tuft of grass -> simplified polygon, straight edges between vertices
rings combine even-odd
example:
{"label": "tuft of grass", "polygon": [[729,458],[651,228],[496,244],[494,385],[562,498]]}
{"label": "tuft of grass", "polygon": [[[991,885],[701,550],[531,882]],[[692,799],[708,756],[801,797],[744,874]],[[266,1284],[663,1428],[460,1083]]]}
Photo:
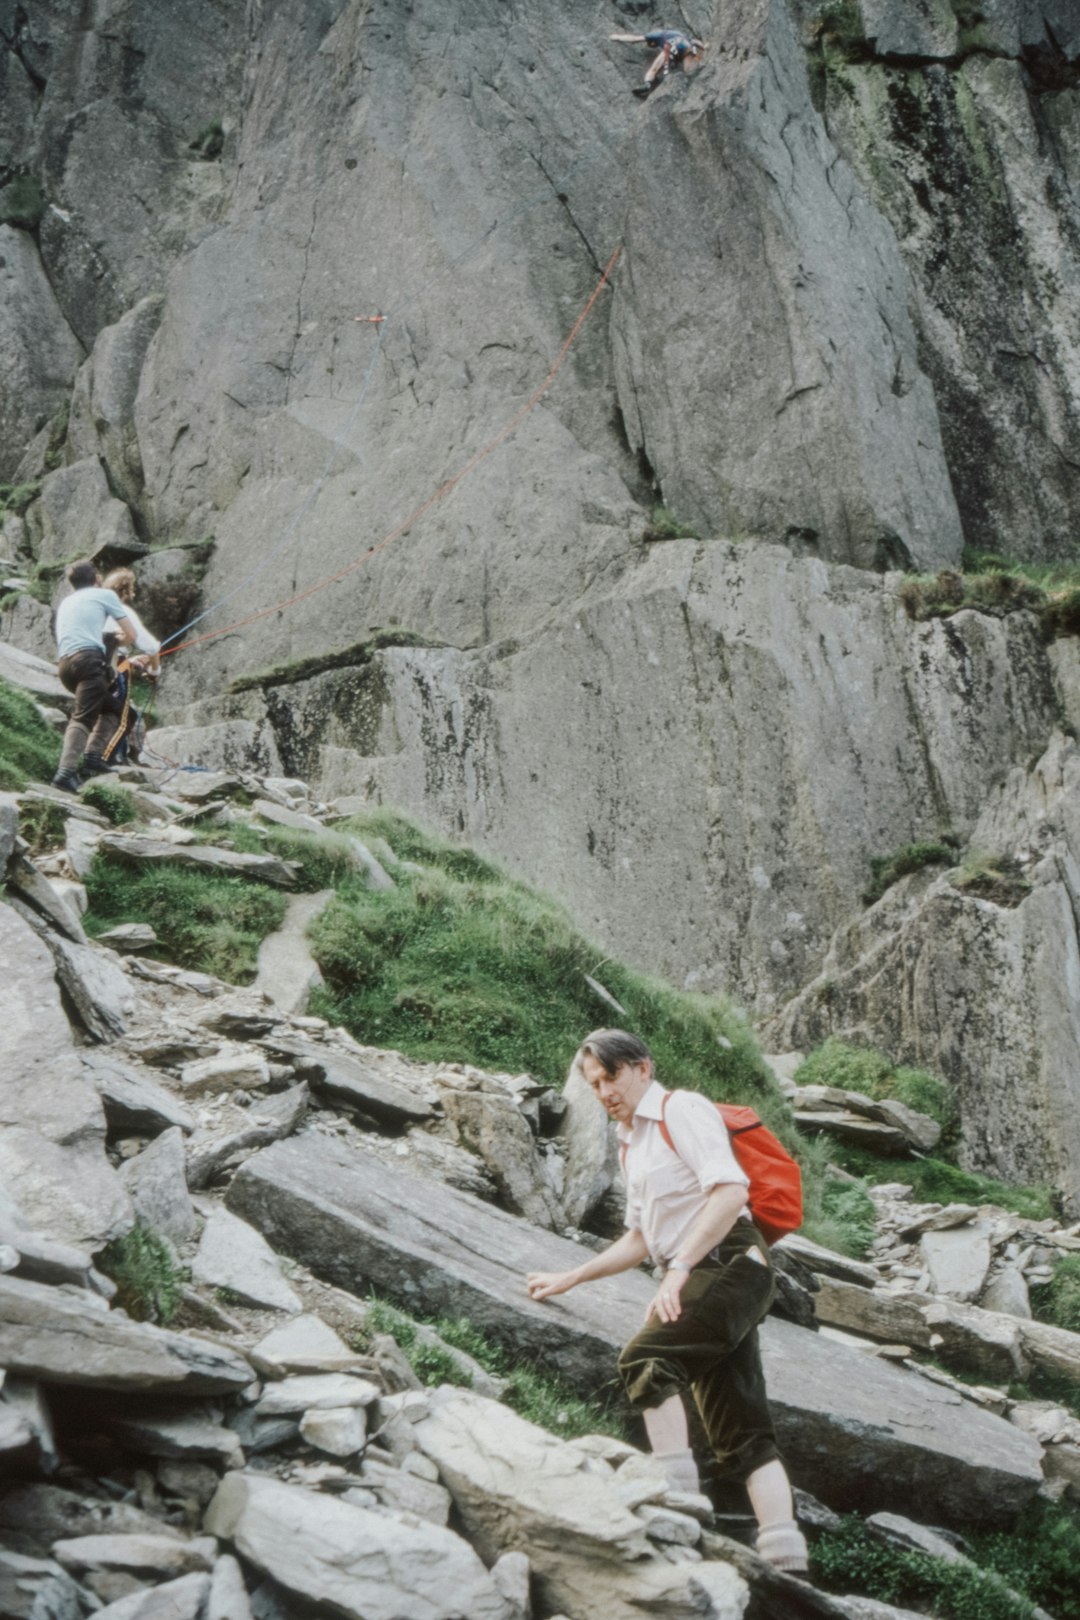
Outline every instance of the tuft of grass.
{"label": "tuft of grass", "polygon": [[0,191],[0,223],[31,231],[36,229],[48,206],[41,184],[36,177],[25,174],[14,176]]}
{"label": "tuft of grass", "polygon": [[104,778],[92,779],[81,792],[80,797],[101,813],[114,825],[122,825],[139,820],[135,797],[127,787]]}
{"label": "tuft of grass", "polygon": [[221,120],[214,120],[205,126],[189,144],[189,150],[194,152],[201,160],[212,161],[220,157],[224,144],[224,130]]}
{"label": "tuft of grass", "polygon": [[66,814],[63,806],[50,802],[22,803],[19,808],[19,833],[26,840],[31,855],[36,856],[63,843]]}
{"label": "tuft of grass", "polygon": [[825,1180],[804,1224],[804,1235],[822,1246],[855,1259],[866,1259],[876,1233],[876,1208],[868,1192],[866,1181],[846,1182],[833,1177]]}
{"label": "tuft of grass", "polygon": [[97,1259],[97,1266],[116,1283],[118,1290],[116,1301],[134,1320],[166,1325],[173,1319],[180,1304],[185,1274],[177,1265],[168,1246],[160,1236],[143,1224],[137,1223],[128,1233],[112,1242],[103,1249]]}
{"label": "tuft of grass", "polygon": [[1080,1508],[1075,1503],[1035,1501],[1009,1533],[974,1534],[969,1539],[978,1562],[1003,1578],[1008,1584],[1060,1620],[1080,1620],[1080,1585],[1076,1579],[1080,1566]]}
{"label": "tuft of grass", "polygon": [[8,484],[0,483],[0,514],[10,513],[21,516],[40,492],[40,481],[28,481],[18,484]]}
{"label": "tuft of grass", "polygon": [[821,1533],[811,1548],[810,1563],[814,1582],[833,1592],[853,1592],[904,1608],[932,1605],[931,1612],[943,1620],[1032,1620],[1033,1606],[1029,1599],[1012,1590],[997,1573],[966,1564],[952,1564],[917,1551],[897,1548],[874,1538],[856,1515],[845,1516],[838,1531]]}
{"label": "tuft of grass", "polygon": [[966,607],[999,616],[1021,610],[1036,612],[1047,639],[1080,633],[1080,562],[1043,565],[1012,562],[997,555],[965,549],[962,570],[945,569],[934,575],[910,575],[900,587],[899,597],[910,617],[916,620],[948,616]]}
{"label": "tuft of grass", "polygon": [[584,1399],[574,1393],[561,1379],[537,1365],[523,1362],[519,1353],[486,1336],[466,1318],[440,1318],[425,1320],[449,1349],[424,1342],[416,1329],[419,1320],[378,1298],[369,1302],[368,1324],[373,1332],[392,1334],[421,1381],[430,1386],[446,1383],[469,1388],[469,1375],[451,1353],[455,1349],[472,1358],[490,1374],[507,1382],[502,1401],[526,1419],[566,1439],[597,1432],[626,1438],[626,1422],[615,1402],[615,1384],[612,1380],[612,1403]]}
{"label": "tuft of grass", "polygon": [[867,906],[874,903],[901,877],[935,864],[951,865],[956,859],[958,840],[952,835],[945,835],[938,840],[916,841],[902,847],[891,855],[871,858],[871,880],[862,897]]}
{"label": "tuft of grass", "polygon": [[0,790],[17,791],[25,787],[30,780],[48,782],[56,771],[60,755],[60,740],[41,715],[33,699],[26,693],[0,679]]}
{"label": "tuft of grass", "polygon": [[456,849],[383,812],[347,822],[365,840],[382,836],[421,870],[393,869],[397,887],[390,891],[342,890],[310,927],[309,938],[326,983],[316,996],[319,1011],[371,1043],[393,1046],[421,1059],[466,1061],[486,1068],[529,1072],[548,1085],[561,1088],[577,1039],[612,1016],[585,983],[585,974],[598,975],[627,1012],[619,1021],[640,1033],[653,1050],[661,1078],[720,1099],[753,1104],[789,1141],[795,1140],[786,1104],[765,1068],[748,1022],[723,999],[686,994],[606,959],[578,933],[562,907],[510,878],[470,851]]}
{"label": "tuft of grass", "polygon": [[643,537],[646,542],[655,542],[678,539],[700,539],[699,527],[685,524],[676,519],[664,505],[658,504],[652,508],[649,524],[644,533]]}
{"label": "tuft of grass", "polygon": [[1080,1334],[1080,1254],[1072,1253],[1064,1256],[1057,1262],[1052,1279],[1044,1285],[1034,1286],[1030,1289],[1031,1302],[1034,1314],[1039,1320]]}
{"label": "tuft of grass", "polygon": [[106,854],[98,854],[86,879],[89,907],[84,923],[92,938],[121,923],[140,921],[152,924],[158,936],[157,954],[182,966],[210,973],[236,985],[250,982],[256,971],[258,947],[264,937],[282,924],[287,903],[284,895],[266,885],[235,876],[204,873],[176,866],[160,866],[142,872]]}
{"label": "tuft of grass", "polygon": [[918,1202],[992,1204],[1032,1220],[1057,1218],[1060,1212],[1057,1197],[1051,1187],[1027,1184],[1006,1184],[974,1172],[964,1171],[939,1159],[918,1156],[904,1160],[899,1168],[896,1159],[883,1160],[863,1148],[833,1140],[829,1146],[833,1159],[849,1172],[862,1178],[870,1184],[901,1179],[912,1186],[914,1199]]}
{"label": "tuft of grass", "polygon": [[953,887],[969,895],[986,899],[1000,906],[1012,908],[1020,904],[1032,890],[1032,884],[1024,874],[1023,869],[1014,858],[981,852],[972,852],[959,868],[949,876]]}

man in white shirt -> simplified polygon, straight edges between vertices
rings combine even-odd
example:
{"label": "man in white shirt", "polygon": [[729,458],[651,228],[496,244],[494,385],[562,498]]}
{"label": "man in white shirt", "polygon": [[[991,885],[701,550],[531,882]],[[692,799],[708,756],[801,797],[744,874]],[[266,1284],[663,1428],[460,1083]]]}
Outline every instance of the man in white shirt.
{"label": "man in white shirt", "polygon": [[[795,1522],[791,1490],[777,1447],[765,1389],[756,1329],[776,1292],[767,1247],[748,1214],[747,1177],[736,1160],[721,1116],[710,1100],[692,1091],[667,1094],[654,1079],[651,1055],[639,1038],[620,1030],[598,1030],[585,1039],[574,1062],[618,1128],[627,1188],[626,1233],[607,1249],[569,1272],[528,1274],[528,1293],[535,1300],[547,1299],[588,1281],[634,1268],[649,1258],[663,1275],[643,1326],[620,1354],[619,1370],[629,1401],[642,1414],[651,1445],[675,1489],[699,1489],[682,1394],[691,1388],[722,1475],[745,1483],[758,1524],[757,1552],[777,1567],[798,1574],[807,1571],[806,1544]],[[675,1151],[665,1142],[660,1122],[665,1122]]]}
{"label": "man in white shirt", "polygon": [[110,617],[116,621],[116,632],[124,644],[133,645],[141,639],[149,656],[155,656],[161,646],[135,623],[126,606],[114,591],[102,588],[94,562],[82,561],[71,564],[67,577],[74,590],[57,609],[58,674],[62,684],[76,699],[64,736],[60,761],[52,785],[65,791],[76,792],[82,784],[77,770],[85,749],[84,773],[89,776],[107,769],[102,754],[110,728],[109,705],[113,679],[106,652],[104,629]]}

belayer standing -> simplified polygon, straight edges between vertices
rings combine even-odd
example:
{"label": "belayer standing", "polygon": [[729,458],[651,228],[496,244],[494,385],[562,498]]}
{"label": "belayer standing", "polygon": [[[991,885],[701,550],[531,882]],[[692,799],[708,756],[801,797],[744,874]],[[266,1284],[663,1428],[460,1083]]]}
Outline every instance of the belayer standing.
{"label": "belayer standing", "polygon": [[807,1572],[807,1545],[795,1522],[791,1487],[778,1450],[767,1398],[756,1329],[774,1298],[775,1283],[765,1242],[746,1208],[749,1179],[735,1157],[728,1132],[715,1105],[698,1092],[665,1090],[654,1080],[652,1058],[640,1038],[621,1030],[597,1030],[585,1039],[574,1062],[618,1128],[627,1189],[626,1232],[607,1249],[569,1272],[528,1274],[529,1298],[542,1301],[586,1282],[635,1268],[650,1257],[663,1276],[643,1326],[619,1354],[618,1369],[629,1401],[642,1415],[652,1448],[675,1490],[697,1491],[700,1487],[681,1394],[691,1389],[723,1477],[745,1484],[758,1523],[757,1552],[776,1567],[798,1575]]}
{"label": "belayer standing", "polygon": [[699,60],[707,47],[703,41],[678,29],[658,28],[644,34],[613,34],[609,36],[613,41],[625,43],[639,43],[647,45],[658,53],[646,71],[643,84],[635,88],[633,93],[641,97],[647,96],[667,75],[672,65],[678,65]]}
{"label": "belayer standing", "polygon": [[118,725],[118,715],[112,704],[113,675],[106,652],[105,625],[111,617],[116,623],[116,633],[122,643],[131,646],[143,641],[141,650],[152,656],[160,652],[160,644],[140,627],[116,592],[102,588],[96,566],[90,561],[75,562],[66,574],[73,590],[57,610],[58,673],[62,684],[76,699],[65,731],[60,761],[52,786],[74,793],[82,786],[78,770],[84,751],[83,774],[91,777],[109,768],[103,753]]}

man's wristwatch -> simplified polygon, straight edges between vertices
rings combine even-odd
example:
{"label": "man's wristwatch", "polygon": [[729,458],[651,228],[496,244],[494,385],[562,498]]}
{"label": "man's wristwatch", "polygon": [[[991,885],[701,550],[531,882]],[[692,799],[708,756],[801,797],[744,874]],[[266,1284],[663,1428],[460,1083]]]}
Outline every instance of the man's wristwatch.
{"label": "man's wristwatch", "polygon": [[667,1271],[681,1271],[689,1274],[693,1268],[690,1264],[682,1261],[676,1260],[669,1263]]}

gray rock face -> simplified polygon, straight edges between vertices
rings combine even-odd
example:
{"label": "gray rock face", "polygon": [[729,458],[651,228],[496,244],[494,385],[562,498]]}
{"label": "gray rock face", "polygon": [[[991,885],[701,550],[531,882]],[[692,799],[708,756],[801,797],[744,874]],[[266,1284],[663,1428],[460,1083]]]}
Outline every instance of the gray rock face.
{"label": "gray rock face", "polygon": [[6,965],[5,1015],[0,1036],[0,1186],[18,1205],[31,1225],[64,1242],[96,1248],[125,1231],[133,1221],[130,1200],[104,1154],[105,1120],[98,1096],[82,1074],[60,998],[48,949],[9,905],[0,905],[0,956]]}
{"label": "gray rock face", "polygon": [[233,1472],[225,1478],[207,1513],[207,1529],[228,1541],[247,1560],[291,1592],[327,1605],[344,1620],[397,1620],[407,1614],[414,1620],[507,1620],[506,1605],[470,1545],[450,1531],[416,1521],[411,1524],[267,1478]]}
{"label": "gray rock face", "polygon": [[102,466],[96,455],[57,470],[43,480],[40,498],[28,512],[28,524],[38,556],[53,563],[68,558],[72,550],[72,536],[78,536],[80,553],[111,567],[143,554],[145,547],[138,541],[128,507],[112,495]]}
{"label": "gray rock face", "polygon": [[157,1389],[196,1394],[239,1390],[252,1380],[251,1367],[234,1352],[110,1312],[90,1294],[81,1298],[38,1284],[0,1276],[0,1365],[47,1382],[116,1390]]}
{"label": "gray rock face", "polygon": [[1080,170],[1080,112],[1066,82],[1080,51],[1074,7],[1001,0],[979,6],[979,18],[950,63],[885,61],[880,58],[949,56],[957,25],[953,7],[940,0],[861,0],[867,35],[875,41],[876,57],[836,62],[823,81],[825,121],[831,136],[887,219],[917,285],[915,305],[922,363],[933,382],[950,472],[968,541],[981,549],[1023,556],[1070,555],[1073,511],[1080,476],[1071,450],[1080,429],[1080,381],[1077,330],[1062,314],[1076,304],[1080,262],[1070,203]]}
{"label": "gray rock face", "polygon": [[82,356],[81,347],[64,316],[39,255],[34,238],[27,232],[0,224],[0,352],[3,356],[0,380],[0,478],[13,479],[24,446],[68,396],[74,374]]}
{"label": "gray rock face", "polygon": [[[783,548],[672,541],[653,547],[610,588],[600,584],[562,623],[538,631],[515,651],[389,649],[377,655],[366,690],[379,716],[350,703],[355,723],[336,719],[350,687],[340,671],[289,687],[294,766],[327,797],[368,782],[382,800],[489,851],[563,901],[600,946],[698,989],[726,989],[762,1013],[799,989],[816,969],[834,930],[861,909],[871,853],[939,834],[943,826],[967,835],[1008,766],[1026,763],[1051,735],[1060,710],[1050,665],[1032,619],[966,613],[944,622],[911,623],[895,599],[899,581],[792,558]],[[650,767],[657,737],[665,738],[661,769]]]}
{"label": "gray rock face", "polygon": [[[291,1254],[330,1281],[358,1293],[373,1284],[427,1312],[465,1314],[483,1330],[510,1336],[523,1354],[539,1354],[578,1387],[589,1391],[639,1321],[654,1285],[637,1274],[608,1278],[560,1297],[554,1306],[537,1305],[524,1295],[523,1273],[580,1264],[583,1249],[447,1187],[428,1185],[418,1200],[414,1182],[370,1157],[311,1134],[267,1148],[240,1168],[228,1192],[228,1204],[259,1226],[279,1251]],[[770,1319],[763,1333],[770,1397],[777,1415],[782,1446],[801,1482],[832,1504],[932,1513],[943,1521],[1003,1522],[1032,1496],[1041,1477],[1038,1445],[998,1418],[971,1408],[950,1390],[928,1383],[915,1385],[907,1375],[786,1323]]]}
{"label": "gray rock face", "polygon": [[100,331],[88,361],[81,369],[74,387],[67,441],[72,457],[100,456],[108,470],[112,488],[129,505],[136,501],[143,485],[142,463],[133,423],[134,407],[140,375],[148,346],[160,320],[162,297],[157,293],[141,300],[115,324]]}
{"label": "gray rock face", "polygon": [[904,878],[859,920],[837,931],[820,974],[769,1026],[773,1035],[812,1045],[829,1034],[871,1039],[899,1061],[923,1065],[954,1082],[963,1123],[962,1162],[1005,1179],[1052,1180],[1063,1189],[1069,1209],[1080,1212],[1080,1115],[1076,1107],[1076,1077],[1080,1070],[1080,1011],[1072,988],[1080,974],[1075,918],[1080,888],[1080,755],[1074,742],[1057,733],[1031,769],[1017,766],[990,795],[971,835],[972,848],[1011,858],[1024,855],[1029,890],[1006,887],[996,900],[956,886],[948,876]]}

